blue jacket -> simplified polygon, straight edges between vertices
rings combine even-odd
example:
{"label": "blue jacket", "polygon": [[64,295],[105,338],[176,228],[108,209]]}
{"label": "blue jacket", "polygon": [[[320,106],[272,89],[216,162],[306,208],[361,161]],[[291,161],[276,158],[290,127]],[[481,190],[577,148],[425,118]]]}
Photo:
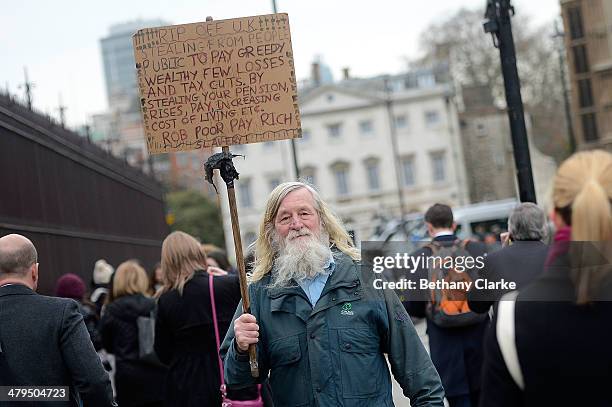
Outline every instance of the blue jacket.
{"label": "blue jacket", "polygon": [[[374,276],[371,272],[361,272],[359,263],[352,261],[346,254],[335,252],[337,267],[328,279],[321,296],[313,310],[304,291],[298,286],[280,289],[269,289],[270,275],[250,285],[251,312],[257,319],[260,329],[260,335],[257,350],[261,381],[270,374],[275,406],[320,406],[347,407],[393,406],[390,374],[384,354],[388,354],[391,371],[413,406],[443,406],[443,389],[438,375],[411,322],[396,294],[392,290],[374,290],[372,282]],[[220,351],[224,359],[226,383],[235,385],[252,383],[247,355],[238,353],[235,347],[233,321]],[[243,312],[239,304],[234,320]]]}

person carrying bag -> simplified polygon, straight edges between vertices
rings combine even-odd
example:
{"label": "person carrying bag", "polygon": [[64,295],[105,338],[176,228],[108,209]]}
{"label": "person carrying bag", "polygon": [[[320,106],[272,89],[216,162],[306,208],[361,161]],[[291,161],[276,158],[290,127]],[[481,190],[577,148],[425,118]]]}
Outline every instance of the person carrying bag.
{"label": "person carrying bag", "polygon": [[220,390],[222,397],[222,407],[264,407],[264,403],[261,395],[262,385],[257,383],[257,398],[252,400],[232,400],[227,397],[227,387],[225,383],[223,363],[219,355],[220,343],[219,332],[216,309],[214,291],[214,276],[210,273],[209,280],[210,298],[211,302],[213,322],[214,326],[218,360],[219,366],[220,384]]}

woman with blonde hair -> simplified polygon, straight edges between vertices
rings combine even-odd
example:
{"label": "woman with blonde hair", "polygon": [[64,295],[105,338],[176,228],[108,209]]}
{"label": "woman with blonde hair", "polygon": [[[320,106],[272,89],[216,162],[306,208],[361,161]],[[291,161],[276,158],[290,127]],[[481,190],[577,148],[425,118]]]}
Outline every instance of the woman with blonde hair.
{"label": "woman with blonde hair", "polygon": [[554,207],[551,218],[557,229],[544,272],[540,278],[519,293],[515,292],[503,297],[497,310],[496,320],[487,337],[481,406],[605,406],[612,406],[612,394],[608,388],[612,363],[612,348],[609,344],[612,329],[612,153],[596,150],[574,154],[560,166],[554,179],[552,200]]}
{"label": "woman with blonde hair", "polygon": [[140,359],[139,336],[137,321],[139,317],[148,317],[155,311],[155,301],[147,295],[149,287],[149,280],[146,272],[136,261],[127,261],[119,265],[114,274],[112,282],[112,293],[107,297],[109,301],[105,307],[100,325],[103,347],[110,353],[115,354],[116,364],[115,383],[118,403],[122,406],[161,406],[163,402],[163,392],[166,368],[162,366],[144,361]]}
{"label": "woman with blonde hair", "polygon": [[[188,407],[193,406],[220,406],[221,402],[218,352],[215,339],[206,255],[199,242],[187,233],[176,231],[167,236],[162,245],[161,264],[163,275],[163,284],[158,301],[158,311],[156,323],[155,350],[161,361],[169,366],[166,388],[166,406]],[[240,288],[237,276],[215,273],[214,286],[216,310],[220,337],[224,337],[240,300]],[[242,399],[256,398],[247,390]],[[232,395],[238,399],[242,395]],[[251,391],[258,392],[255,386]]]}

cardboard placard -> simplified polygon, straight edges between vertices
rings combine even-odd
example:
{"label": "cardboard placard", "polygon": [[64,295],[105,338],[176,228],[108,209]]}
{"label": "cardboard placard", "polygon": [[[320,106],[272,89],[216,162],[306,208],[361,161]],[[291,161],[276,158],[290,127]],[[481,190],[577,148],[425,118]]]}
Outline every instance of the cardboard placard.
{"label": "cardboard placard", "polygon": [[284,12],[276,14],[143,29],[134,34],[133,41],[147,148],[150,154],[295,138],[301,136],[300,118],[297,102],[297,90],[288,17]]}

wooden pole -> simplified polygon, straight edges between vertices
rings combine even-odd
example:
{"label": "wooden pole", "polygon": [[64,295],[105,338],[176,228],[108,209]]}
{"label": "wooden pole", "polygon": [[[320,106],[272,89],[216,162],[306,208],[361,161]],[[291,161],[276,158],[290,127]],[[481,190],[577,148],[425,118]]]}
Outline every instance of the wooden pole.
{"label": "wooden pole", "polygon": [[[248,282],[247,282],[239,223],[237,209],[233,179],[229,180],[224,177],[222,172],[222,177],[226,183],[230,210],[230,214],[236,255],[242,302],[243,306],[243,313],[248,313],[250,310],[250,302],[248,290]],[[259,378],[259,371],[258,367],[256,345],[252,344],[248,347],[250,369],[252,377]],[[231,169],[235,172],[231,163],[231,155],[229,150],[229,146],[222,146],[222,153],[227,154],[230,158]],[[207,22],[214,21],[210,15],[205,18]],[[212,183],[212,178],[208,180]],[[220,173],[223,170],[219,169]]]}
{"label": "wooden pole", "polygon": [[[243,309],[243,313],[250,312],[250,302],[248,290],[248,284],[246,275],[243,251],[239,224],[234,186],[233,183],[227,184],[227,190],[232,228],[240,285]],[[259,377],[259,372],[257,359],[256,344],[251,344],[248,349],[251,374],[255,378]],[[228,146],[222,146],[222,152],[228,154],[230,153]]]}

